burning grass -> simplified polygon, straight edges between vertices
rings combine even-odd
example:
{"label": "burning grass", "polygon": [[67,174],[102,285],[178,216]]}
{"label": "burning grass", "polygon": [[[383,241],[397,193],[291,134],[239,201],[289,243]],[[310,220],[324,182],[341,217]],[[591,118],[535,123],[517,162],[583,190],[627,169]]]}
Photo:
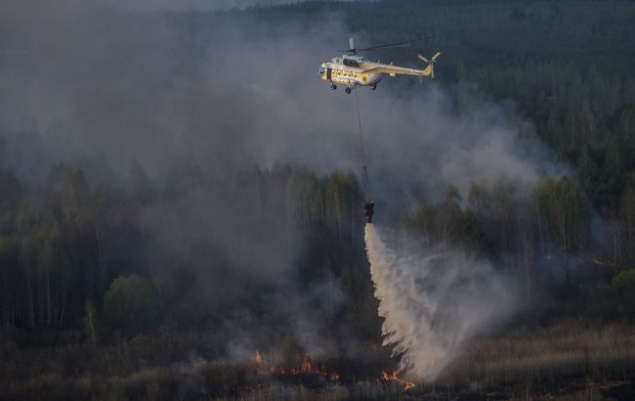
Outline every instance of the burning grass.
{"label": "burning grass", "polygon": [[415,387],[416,386],[414,382],[411,382],[399,376],[397,372],[394,372],[391,374],[383,370],[381,379],[386,382],[395,382],[400,384],[404,386],[404,390],[409,390]]}
{"label": "burning grass", "polygon": [[[572,321],[544,329],[518,331],[478,341],[446,371],[437,383],[411,383],[394,373],[385,372],[382,379],[382,367],[390,368],[384,355],[363,360],[346,358],[313,358],[305,354],[299,355],[291,365],[278,354],[256,350],[250,359],[240,362],[216,361],[204,351],[215,338],[209,336],[189,334],[175,335],[163,340],[155,337],[139,337],[116,345],[95,349],[85,346],[67,346],[63,348],[25,349],[5,344],[2,349],[0,399],[97,400],[246,400],[254,401],[280,399],[289,400],[409,400],[467,399],[516,400],[551,399],[566,401],[576,399],[608,400],[607,394],[634,391],[630,378],[635,370],[635,328],[618,324],[593,327],[578,321]],[[199,353],[201,358],[188,358],[189,353]]]}

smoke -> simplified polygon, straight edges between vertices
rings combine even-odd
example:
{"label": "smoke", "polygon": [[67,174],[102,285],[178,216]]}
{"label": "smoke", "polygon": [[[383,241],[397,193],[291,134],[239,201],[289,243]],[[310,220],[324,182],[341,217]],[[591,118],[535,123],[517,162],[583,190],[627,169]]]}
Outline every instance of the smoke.
{"label": "smoke", "polygon": [[490,330],[515,311],[514,286],[494,272],[491,266],[485,262],[471,259],[457,252],[441,251],[430,248],[417,248],[407,243],[395,251],[386,245],[382,231],[368,223],[365,230],[366,247],[371,267],[371,274],[375,287],[375,295],[380,302],[378,313],[384,320],[382,330],[384,345],[393,346],[393,355],[400,355],[400,368],[414,377],[423,380],[433,380],[464,350],[471,339]]}
{"label": "smoke", "polygon": [[[140,231],[145,241],[138,258],[151,272],[156,286],[176,288],[175,314],[184,317],[205,315],[191,304],[214,311],[229,311],[235,332],[252,331],[254,316],[279,310],[272,320],[284,326],[291,322],[299,343],[326,348],[315,335],[325,319],[335,317],[342,296],[333,297],[333,305],[309,314],[305,311],[326,298],[322,291],[337,285],[328,280],[314,283],[314,289],[296,288],[294,280],[305,234],[284,207],[288,200],[273,184],[266,198],[258,188],[239,189],[237,184],[247,169],[267,170],[279,163],[302,165],[323,176],[337,170],[360,172],[361,157],[353,97],[332,90],[316,76],[319,65],[346,47],[350,32],[342,17],[317,12],[296,20],[274,13],[158,13],[167,2],[142,2],[122,3],[68,0],[63,2],[31,1],[0,5],[1,48],[22,52],[0,54],[0,168],[13,171],[22,182],[38,187],[52,166],[61,161],[83,169],[90,181],[136,189],[141,181],[157,192],[171,190],[172,198],[128,214],[130,224]],[[507,179],[527,188],[551,165],[545,151],[533,139],[533,127],[515,109],[489,101],[471,87],[451,86],[452,93],[429,80],[421,86],[406,84],[399,87],[387,76],[376,91],[358,90],[370,172],[378,198],[378,220],[388,220],[409,198],[416,205],[423,190],[434,196],[453,184],[465,198],[471,182],[487,184]],[[443,58],[452,57],[452,49],[409,49],[395,63],[418,68],[415,53],[433,54],[437,50],[445,51],[436,66],[436,76],[443,77]],[[373,45],[357,36],[358,47]],[[276,210],[265,217],[260,210]]]}
{"label": "smoke", "polygon": [[[307,1],[316,1],[314,0],[296,0],[292,1],[286,0],[177,0],[135,0],[131,1],[117,0],[106,0],[106,4],[117,7],[144,10],[152,9],[156,10],[183,11],[207,11],[226,10],[243,9],[251,7],[263,7],[295,4]],[[330,0],[333,1],[343,1],[341,0]],[[343,0],[346,1],[354,1],[352,0]]]}
{"label": "smoke", "polygon": [[[25,55],[2,55],[0,129],[5,142],[0,154],[0,165],[16,172],[20,178],[36,183],[55,162],[64,161],[81,166],[93,179],[131,184],[133,171],[140,171],[159,188],[182,171],[195,168],[203,175],[225,180],[235,171],[250,165],[269,167],[280,162],[306,166],[323,175],[335,170],[358,172],[361,159],[352,96],[328,90],[328,85],[317,78],[317,67],[347,45],[348,30],[341,18],[326,13],[312,15],[308,24],[255,13],[222,16],[211,14],[158,14],[149,6],[144,12],[73,1],[52,5],[31,0],[31,11],[10,5],[1,18],[10,33],[4,40],[3,48],[25,50]],[[456,86],[454,96],[428,80],[421,86],[407,86],[398,94],[393,79],[385,78],[376,92],[358,90],[370,172],[378,191],[401,199],[423,185],[436,191],[451,183],[465,195],[472,181],[488,185],[501,179],[530,184],[549,163],[544,151],[532,141],[518,142],[532,136],[532,126],[513,109],[493,103],[468,86]],[[393,61],[418,68],[414,52],[433,53],[437,48],[404,51],[404,59]],[[452,57],[451,48],[438,60],[437,75],[443,77],[443,57]]]}

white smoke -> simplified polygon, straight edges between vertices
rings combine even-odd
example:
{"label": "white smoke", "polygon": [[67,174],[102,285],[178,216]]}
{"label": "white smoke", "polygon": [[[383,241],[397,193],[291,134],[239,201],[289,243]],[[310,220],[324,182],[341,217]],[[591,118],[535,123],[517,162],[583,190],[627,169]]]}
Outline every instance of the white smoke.
{"label": "white smoke", "polygon": [[427,381],[433,380],[463,351],[470,340],[502,321],[514,311],[516,303],[512,286],[496,273],[488,263],[471,259],[458,253],[421,248],[417,249],[408,244],[397,252],[386,246],[378,229],[371,224],[367,224],[365,230],[365,240],[376,296],[379,301],[379,314],[384,320],[382,331],[385,346],[393,347],[393,356],[400,356],[400,369],[411,377]]}

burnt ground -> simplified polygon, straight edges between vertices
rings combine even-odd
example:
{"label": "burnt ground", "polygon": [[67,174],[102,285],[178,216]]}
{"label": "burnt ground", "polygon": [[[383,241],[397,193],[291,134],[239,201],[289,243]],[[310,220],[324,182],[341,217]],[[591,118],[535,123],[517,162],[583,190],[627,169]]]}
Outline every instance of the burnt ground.
{"label": "burnt ground", "polygon": [[402,397],[390,398],[391,399],[407,401],[485,401],[512,400],[525,401],[534,400],[573,401],[584,400],[607,401],[635,401],[635,377],[631,380],[598,382],[578,380],[543,383],[535,381],[479,390],[433,389],[421,389],[410,392],[405,392]]}
{"label": "burnt ground", "polygon": [[616,385],[604,391],[604,394],[607,398],[614,399],[617,401],[628,401],[635,400],[635,380],[632,381]]}

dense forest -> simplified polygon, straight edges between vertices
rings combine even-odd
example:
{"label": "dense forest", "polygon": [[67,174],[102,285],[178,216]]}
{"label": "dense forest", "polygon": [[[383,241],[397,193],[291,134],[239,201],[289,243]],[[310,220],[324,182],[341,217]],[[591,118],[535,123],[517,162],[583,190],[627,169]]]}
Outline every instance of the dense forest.
{"label": "dense forest", "polygon": [[[379,376],[382,368],[394,367],[389,350],[381,347],[382,333],[364,244],[363,189],[355,171],[317,171],[297,160],[280,160],[270,165],[244,160],[209,170],[194,152],[173,163],[169,158],[181,151],[177,142],[159,157],[161,167],[171,171],[159,180],[140,154],[121,180],[95,171],[101,160],[71,141],[79,158],[60,155],[49,145],[45,163],[24,150],[39,129],[57,132],[38,123],[15,129],[8,113],[0,116],[0,399],[206,399],[246,397],[244,389],[262,388],[260,355],[271,356],[286,372],[305,369],[309,356],[326,372],[349,384]],[[560,175],[544,171],[529,189],[515,181],[472,182],[465,193],[449,181],[437,193],[415,199],[411,210],[385,209],[384,221],[417,242],[491,261],[500,274],[519,284],[520,311],[495,334],[516,338],[553,328],[558,337],[562,321],[600,333],[606,326],[630,339],[635,311],[635,26],[635,1],[480,1],[388,0],[375,2],[308,2],[282,6],[210,12],[162,12],[158,18],[177,33],[169,51],[151,60],[154,65],[169,59],[180,79],[196,82],[207,39],[231,25],[247,26],[256,20],[269,33],[290,20],[315,39],[323,22],[335,15],[348,32],[368,43],[385,43],[435,34],[424,47],[444,52],[436,71],[436,85],[447,93],[456,118],[475,112],[465,93],[477,93],[488,102],[502,105],[533,124],[533,131],[554,161],[566,167]],[[228,136],[241,137],[226,105],[237,99],[249,107],[276,108],[275,102],[256,104],[237,93],[213,95],[197,98],[186,106],[220,109],[211,128],[201,121],[178,128],[214,136],[214,130],[227,130]],[[563,375],[624,379],[635,369],[633,348],[628,341],[615,370],[589,358]],[[376,95],[408,100],[420,84],[406,80],[382,84]],[[454,364],[444,378],[453,383],[478,375],[480,350],[476,347],[466,369]],[[115,131],[123,126],[89,117],[102,105],[85,96],[78,101],[91,122]],[[386,399],[385,386],[371,392],[358,389],[327,399]],[[411,50],[395,49],[382,52],[381,59],[401,61],[411,56]],[[128,110],[115,101],[106,104],[124,120]],[[222,150],[209,156],[210,164],[234,156]],[[150,81],[152,86],[171,87],[164,75]],[[0,73],[12,79],[12,61],[6,61]],[[557,377],[558,373],[536,369],[530,375]],[[133,125],[143,132],[154,129],[153,123]],[[131,52],[128,68],[142,66]],[[376,193],[378,215],[382,214],[382,193]],[[148,149],[155,145],[150,137],[140,135]],[[251,393],[254,399],[268,399],[270,393]],[[16,142],[14,130],[23,133],[26,140]],[[293,399],[320,399],[318,393]],[[213,56],[223,59],[223,47]],[[109,63],[101,54],[96,63]],[[144,109],[140,119],[154,113]],[[70,123],[63,132],[79,128]],[[471,382],[467,391],[480,390]],[[112,67],[112,78],[122,72]],[[191,83],[187,90],[202,90]]]}

